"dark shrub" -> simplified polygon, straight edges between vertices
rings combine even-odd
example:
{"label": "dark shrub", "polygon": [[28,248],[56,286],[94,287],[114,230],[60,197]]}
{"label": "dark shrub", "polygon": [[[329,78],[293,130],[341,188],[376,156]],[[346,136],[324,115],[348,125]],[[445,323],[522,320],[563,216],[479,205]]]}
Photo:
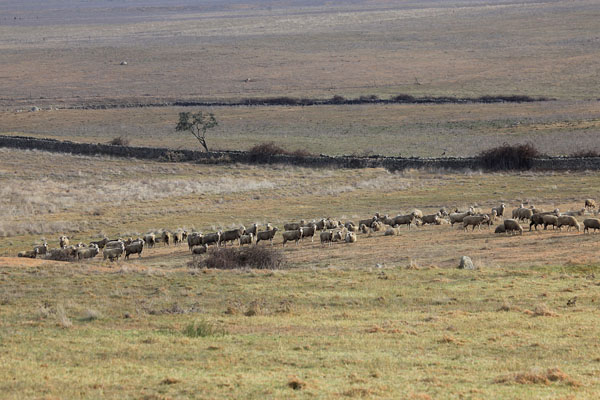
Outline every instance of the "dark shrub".
{"label": "dark shrub", "polygon": [[375,102],[379,101],[379,97],[376,95],[363,95],[359,97],[358,102],[364,103],[367,102]]}
{"label": "dark shrub", "polygon": [[289,151],[277,145],[273,142],[268,142],[253,146],[248,152],[254,157],[255,161],[260,159],[261,157],[265,157],[277,155],[284,155],[300,157],[308,157],[313,155],[306,150],[300,149],[293,151]]}
{"label": "dark shrub", "polygon": [[269,246],[252,246],[248,247],[222,247],[209,252],[206,258],[200,259],[195,259],[188,263],[188,267],[197,268],[201,267],[219,269],[238,269],[242,268],[265,269],[281,269],[284,265],[284,256],[282,252]]}
{"label": "dark shrub", "polygon": [[495,170],[521,170],[530,169],[532,166],[532,159],[542,156],[532,143],[512,145],[504,143],[503,145],[481,152],[479,158],[482,164],[486,169]]}
{"label": "dark shrub", "polygon": [[266,143],[258,144],[249,149],[249,153],[253,155],[284,155],[288,154],[288,151],[277,145],[273,142],[268,142]]}
{"label": "dark shrub", "polygon": [[109,145],[122,146],[128,146],[130,143],[129,139],[124,138],[121,136],[114,138],[110,141],[108,143]]}
{"label": "dark shrub", "polygon": [[346,99],[342,96],[338,95],[334,95],[331,99],[330,102],[333,104],[342,104],[346,103]]}
{"label": "dark shrub", "polygon": [[405,94],[401,94],[392,98],[392,99],[394,102],[405,103],[414,103],[416,100],[417,99],[413,96]]}

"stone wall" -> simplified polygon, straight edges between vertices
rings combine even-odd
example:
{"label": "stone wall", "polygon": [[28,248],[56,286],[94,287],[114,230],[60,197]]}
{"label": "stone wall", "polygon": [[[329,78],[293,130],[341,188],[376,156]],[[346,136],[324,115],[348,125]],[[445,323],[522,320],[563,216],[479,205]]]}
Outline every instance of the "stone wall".
{"label": "stone wall", "polygon": [[[478,158],[474,157],[466,158],[411,158],[372,156],[368,157],[330,156],[325,155],[304,157],[288,155],[258,155],[247,152],[237,151],[206,152],[190,150],[174,150],[166,148],[123,146],[118,146],[102,144],[80,143],[50,139],[40,139],[29,137],[0,135],[0,147],[36,150],[84,155],[103,155],[161,161],[206,163],[215,164],[239,163],[248,164],[286,164],[309,167],[336,168],[348,168],[352,169],[381,167],[393,171],[414,168],[423,168],[459,170],[470,169],[476,170],[483,168]],[[600,157],[584,158],[561,157],[535,158],[532,163],[534,170],[600,170]]]}

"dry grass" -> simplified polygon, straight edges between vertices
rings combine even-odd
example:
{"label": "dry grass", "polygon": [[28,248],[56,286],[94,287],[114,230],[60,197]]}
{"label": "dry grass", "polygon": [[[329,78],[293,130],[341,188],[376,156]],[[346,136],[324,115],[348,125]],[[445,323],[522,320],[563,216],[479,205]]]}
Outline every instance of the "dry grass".
{"label": "dry grass", "polygon": [[[276,4],[264,9],[251,0],[245,7],[219,6],[214,10],[193,1],[179,7],[169,3],[169,13],[165,14],[165,2],[156,2],[140,9],[119,7],[108,1],[95,2],[89,9],[97,15],[92,30],[86,17],[60,3],[50,2],[47,7],[5,4],[2,14],[25,17],[6,20],[0,26],[0,48],[3,52],[3,82],[0,86],[4,104],[59,104],[101,101],[109,97],[123,103],[132,99],[195,98],[199,97],[217,99],[274,96],[317,97],[376,95],[383,97],[399,94],[472,96],[506,94],[595,99],[599,97],[593,68],[598,62],[595,39],[588,34],[599,30],[595,1],[561,2],[490,3],[484,0],[468,2],[379,2],[359,1],[350,3],[300,2]],[[44,65],[45,73],[39,74],[39,65]]]}
{"label": "dry grass", "polygon": [[[500,145],[506,142],[511,144],[531,142],[544,154],[569,154],[584,150],[597,148],[595,132],[600,128],[597,102],[558,101],[530,104],[398,105],[364,105],[301,107],[215,107],[211,109],[220,121],[220,125],[209,133],[208,141],[212,148],[221,149],[246,150],[269,141],[287,150],[304,149],[313,154],[375,154],[413,156],[440,156],[445,152],[447,156],[471,156],[491,147]],[[90,110],[60,110],[31,113],[0,112],[0,133],[17,132],[21,134],[103,144],[118,135],[128,139],[132,145],[170,147],[174,149],[198,149],[198,144],[193,137],[174,130],[179,112],[190,110],[176,107],[150,109]]]}
{"label": "dry grass", "polygon": [[550,368],[544,371],[544,370],[538,368],[527,372],[523,372],[501,377],[496,379],[494,383],[507,383],[530,384],[536,384],[549,385],[554,382],[561,383],[571,386],[577,386],[581,385],[558,368]]}

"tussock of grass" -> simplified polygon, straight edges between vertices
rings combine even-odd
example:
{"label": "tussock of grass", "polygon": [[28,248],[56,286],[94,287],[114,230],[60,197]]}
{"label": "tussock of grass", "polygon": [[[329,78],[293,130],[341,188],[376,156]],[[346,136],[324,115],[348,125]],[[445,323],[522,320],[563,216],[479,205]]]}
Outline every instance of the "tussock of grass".
{"label": "tussock of grass", "polygon": [[99,319],[102,315],[97,311],[93,309],[87,309],[84,314],[81,318],[80,320],[84,322],[90,322]]}
{"label": "tussock of grass", "polygon": [[224,336],[226,332],[224,329],[216,326],[212,323],[204,320],[200,320],[190,324],[185,327],[182,332],[184,336],[192,338],[204,337],[219,336]]}
{"label": "tussock of grass", "polygon": [[553,311],[544,303],[537,304],[533,311],[527,309],[523,311],[525,314],[537,317],[542,316],[547,316],[554,317],[559,315],[559,314]]}
{"label": "tussock of grass", "polygon": [[161,381],[161,385],[172,385],[181,382],[181,380],[176,378],[171,377],[167,377]]}
{"label": "tussock of grass", "polygon": [[295,376],[291,377],[290,377],[288,381],[287,386],[294,390],[300,390],[304,389],[307,385],[306,382]]}
{"label": "tussock of grass", "polygon": [[494,380],[495,383],[506,383],[529,384],[537,384],[548,385],[555,382],[564,383],[570,386],[579,386],[580,384],[575,380],[556,367],[554,368],[550,368],[546,370],[537,369],[533,369],[529,371],[517,373],[500,377]]}
{"label": "tussock of grass", "polygon": [[72,322],[67,315],[66,311],[63,305],[59,304],[56,308],[56,315],[58,327],[59,326],[66,329],[72,327]]}

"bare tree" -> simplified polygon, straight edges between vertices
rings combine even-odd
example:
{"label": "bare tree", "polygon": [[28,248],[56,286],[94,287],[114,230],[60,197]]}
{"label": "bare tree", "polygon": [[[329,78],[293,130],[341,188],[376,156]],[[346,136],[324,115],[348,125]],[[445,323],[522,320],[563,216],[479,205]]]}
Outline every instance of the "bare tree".
{"label": "bare tree", "polygon": [[201,111],[195,112],[197,113],[185,112],[179,113],[179,121],[176,127],[176,131],[189,131],[197,139],[207,152],[209,151],[206,142],[206,134],[207,130],[216,127],[218,123],[213,113],[204,113]]}

